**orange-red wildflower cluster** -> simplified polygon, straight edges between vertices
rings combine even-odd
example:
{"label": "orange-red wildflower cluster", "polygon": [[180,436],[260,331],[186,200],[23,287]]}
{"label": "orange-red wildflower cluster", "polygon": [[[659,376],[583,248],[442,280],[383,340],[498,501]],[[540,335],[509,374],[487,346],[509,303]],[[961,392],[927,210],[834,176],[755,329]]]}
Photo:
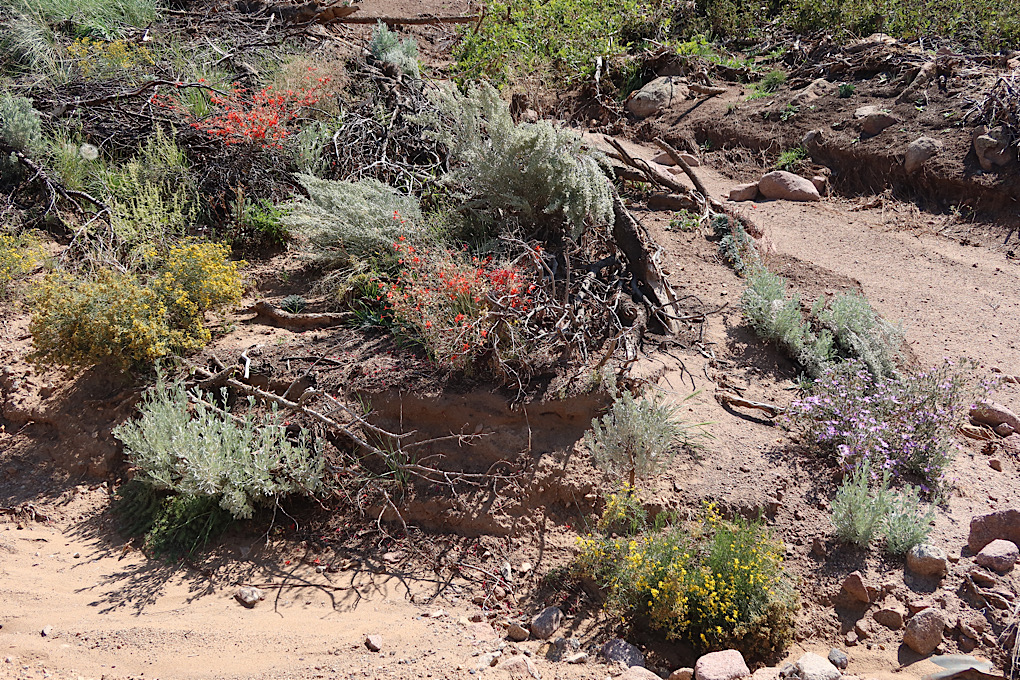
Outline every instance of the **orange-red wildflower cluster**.
{"label": "orange-red wildflower cluster", "polygon": [[280,147],[282,142],[290,133],[288,124],[300,116],[302,110],[318,102],[320,88],[330,79],[320,78],[309,87],[303,87],[298,90],[275,91],[270,86],[249,97],[246,89],[234,87],[226,97],[214,93],[210,98],[211,103],[220,108],[220,112],[201,120],[193,122],[191,126],[214,136],[222,138],[226,144],[234,144],[258,142],[264,147]]}

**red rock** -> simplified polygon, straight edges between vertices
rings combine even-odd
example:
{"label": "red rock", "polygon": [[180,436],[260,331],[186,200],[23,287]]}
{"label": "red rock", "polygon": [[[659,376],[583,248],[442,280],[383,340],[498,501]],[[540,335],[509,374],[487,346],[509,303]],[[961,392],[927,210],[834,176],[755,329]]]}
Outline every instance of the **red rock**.
{"label": "red rock", "polygon": [[1020,550],[1016,544],[1008,540],[996,539],[987,545],[977,554],[975,561],[980,565],[994,570],[1000,573],[1009,572],[1020,558]]}
{"label": "red rock", "polygon": [[973,518],[970,524],[970,531],[968,541],[968,547],[975,554],[995,539],[1003,539],[1020,545],[1020,510],[1013,509],[994,512]]}
{"label": "red rock", "polygon": [[724,650],[703,655],[696,661],[694,674],[695,680],[735,680],[751,675],[742,655],[738,650]]}
{"label": "red rock", "polygon": [[821,198],[818,191],[810,180],[786,171],[773,171],[763,176],[758,183],[758,191],[767,198],[795,201],[817,201]]}
{"label": "red rock", "polygon": [[867,586],[864,581],[863,576],[860,571],[854,571],[845,578],[841,587],[857,600],[863,603],[869,603],[871,599],[869,593]]}
{"label": "red rock", "polygon": [[945,621],[941,612],[935,609],[927,609],[914,616],[907,623],[903,641],[909,648],[922,655],[927,655],[932,653],[942,641],[943,634],[945,627]]}

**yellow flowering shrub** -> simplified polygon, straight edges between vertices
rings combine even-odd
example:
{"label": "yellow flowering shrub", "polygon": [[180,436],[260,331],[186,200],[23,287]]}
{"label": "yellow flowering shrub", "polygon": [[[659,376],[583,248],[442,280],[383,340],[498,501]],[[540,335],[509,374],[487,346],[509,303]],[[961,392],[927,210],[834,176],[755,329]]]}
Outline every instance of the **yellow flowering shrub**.
{"label": "yellow flowering shrub", "polygon": [[[684,639],[700,650],[736,648],[750,658],[762,657],[785,646],[792,638],[795,599],[782,570],[783,551],[761,524],[742,521],[727,522],[709,505],[701,522],[691,527],[659,526],[629,537],[601,532],[579,538],[579,553],[574,562],[574,573],[594,580],[606,592],[607,606],[625,622],[640,621],[671,639]],[[607,514],[618,512],[619,502],[607,504]]]}
{"label": "yellow flowering shrub", "polygon": [[78,278],[62,272],[49,275],[36,287],[31,327],[35,359],[41,363],[71,366],[87,366],[104,363],[121,368],[148,363],[171,354],[198,349],[210,341],[211,333],[204,323],[204,311],[239,302],[243,288],[239,268],[243,263],[228,261],[229,249],[225,244],[191,243],[172,247],[161,257],[151,250],[149,257],[152,270],[147,277],[103,269],[92,278]]}
{"label": "yellow flowering shrub", "polygon": [[69,55],[76,63],[84,76],[100,75],[112,70],[129,70],[139,67],[144,67],[155,63],[150,50],[144,45],[138,46],[122,40],[104,41],[83,37],[70,44],[67,49]]}
{"label": "yellow flowering shrub", "polygon": [[0,298],[5,297],[12,283],[27,274],[40,259],[39,251],[26,236],[16,236],[0,232]]}

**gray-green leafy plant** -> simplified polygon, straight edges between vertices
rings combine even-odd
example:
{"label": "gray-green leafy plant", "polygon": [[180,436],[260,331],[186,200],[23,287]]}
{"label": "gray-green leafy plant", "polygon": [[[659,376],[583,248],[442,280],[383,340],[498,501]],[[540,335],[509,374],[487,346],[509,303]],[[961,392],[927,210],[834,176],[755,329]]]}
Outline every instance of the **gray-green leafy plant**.
{"label": "gray-green leafy plant", "polygon": [[895,555],[903,555],[916,545],[924,542],[930,533],[934,519],[934,512],[931,506],[926,506],[921,501],[918,488],[908,484],[901,491],[890,494],[888,506],[888,513],[885,519],[883,531],[887,551]]}
{"label": "gray-green leafy plant", "polygon": [[628,474],[630,488],[633,490],[637,477],[645,478],[661,469],[672,457],[675,445],[681,443],[692,446],[697,435],[690,429],[696,426],[681,422],[677,417],[677,408],[655,400],[635,397],[625,390],[613,403],[608,413],[600,419],[593,419],[591,429],[584,434],[584,441],[591,453],[596,466],[609,474]]}
{"label": "gray-green leafy plant", "polygon": [[877,486],[873,489],[871,476],[872,469],[869,461],[865,461],[852,471],[837,491],[832,503],[831,521],[839,539],[862,546],[867,545],[881,529],[887,514],[889,505],[888,491],[890,479],[888,473],[884,474]]}
{"label": "gray-green leafy plant", "polygon": [[19,166],[12,152],[22,152],[31,156],[43,148],[44,142],[40,116],[26,97],[14,96],[5,90],[0,90],[0,143],[8,149],[0,149],[0,170],[4,174],[15,173]]}
{"label": "gray-green leafy plant", "polygon": [[302,432],[296,444],[291,441],[276,411],[260,416],[246,414],[238,423],[201,399],[191,400],[184,385],[179,382],[168,384],[160,371],[155,386],[143,396],[138,417],[115,428],[113,433],[124,445],[129,460],[136,470],[134,479],[160,490],[186,496],[211,497],[236,519],[250,518],[257,506],[274,503],[288,494],[313,495],[321,489],[324,461],[317,447],[312,445]]}
{"label": "gray-green leafy plant", "polygon": [[326,180],[300,173],[297,178],[310,196],[288,204],[282,224],[305,236],[317,261],[323,266],[331,268],[348,268],[370,256],[392,252],[392,244],[402,237],[413,240],[421,231],[422,216],[417,199],[400,193],[396,190],[374,179],[367,178],[355,182]]}
{"label": "gray-green leafy plant", "polygon": [[369,45],[369,50],[373,57],[381,61],[394,65],[404,74],[417,79],[419,75],[418,49],[416,41],[412,38],[400,39],[397,33],[390,30],[381,20],[374,29]]}
{"label": "gray-green leafy plant", "polygon": [[607,225],[613,221],[613,203],[605,159],[601,154],[584,149],[580,137],[571,131],[559,129],[546,121],[515,124],[506,104],[491,85],[471,85],[465,94],[446,87],[436,103],[443,119],[432,121],[437,139],[447,146],[456,165],[443,181],[457,188],[468,209],[487,211],[492,215],[508,211],[530,227],[549,221],[564,223],[576,239],[588,225]]}
{"label": "gray-green leafy plant", "polygon": [[862,294],[851,292],[839,295],[828,301],[822,296],[812,308],[812,313],[822,327],[832,333],[837,350],[842,356],[860,359],[874,376],[892,376],[896,374],[896,363],[903,340],[902,330],[881,318]]}

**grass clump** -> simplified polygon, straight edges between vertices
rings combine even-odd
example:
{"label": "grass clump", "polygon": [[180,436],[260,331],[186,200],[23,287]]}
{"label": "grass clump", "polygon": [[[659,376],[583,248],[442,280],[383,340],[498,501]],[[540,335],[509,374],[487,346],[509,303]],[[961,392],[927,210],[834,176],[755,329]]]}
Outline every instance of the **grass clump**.
{"label": "grass clump", "polygon": [[38,363],[83,367],[102,363],[123,369],[149,363],[172,354],[199,349],[211,340],[211,332],[204,324],[204,312],[240,301],[243,285],[238,269],[243,263],[228,261],[229,247],[208,243],[191,243],[171,247],[162,257],[153,250],[148,259],[150,270],[145,276],[102,268],[91,276],[74,276],[64,271],[48,275],[36,288],[33,295],[34,311],[30,327],[34,349],[33,357]]}
{"label": "grass clump", "polygon": [[886,550],[893,555],[905,555],[910,549],[927,540],[935,514],[930,508],[923,510],[918,488],[909,484],[899,491],[890,490],[891,476],[888,470],[884,470],[881,477],[877,478],[870,462],[866,460],[851,472],[837,491],[832,504],[831,521],[839,539],[861,546],[866,546],[879,535],[884,536]]}
{"label": "grass clump", "polygon": [[856,86],[852,83],[841,83],[838,87],[838,97],[844,99],[852,97],[856,90]]}
{"label": "grass clump", "polygon": [[676,443],[691,446],[695,444],[697,436],[691,429],[698,426],[683,423],[676,417],[677,407],[644,398],[635,398],[630,392],[624,391],[613,403],[608,413],[600,419],[593,419],[591,429],[584,434],[584,441],[592,455],[596,467],[613,475],[628,474],[629,486],[633,488],[637,478],[645,478],[660,470],[671,459]]}
{"label": "grass clump", "polygon": [[807,156],[806,150],[802,147],[798,146],[782,152],[777,159],[774,168],[779,170],[794,171]]}
{"label": "grass clump", "polygon": [[258,507],[273,504],[291,494],[312,496],[321,489],[324,461],[318,449],[310,444],[303,433],[293,442],[275,410],[262,416],[247,414],[238,423],[225,417],[202,399],[191,399],[182,382],[167,383],[161,371],[157,372],[157,384],[143,396],[138,417],[115,428],[113,434],[124,444],[128,459],[135,469],[134,479],[121,495],[121,507],[132,511],[121,515],[134,519],[128,531],[145,536],[146,546],[156,553],[193,553],[235,519],[250,519]]}
{"label": "grass clump", "polygon": [[448,147],[456,166],[443,180],[456,188],[468,210],[492,223],[503,212],[514,216],[523,226],[562,229],[576,238],[590,225],[610,224],[613,218],[612,196],[603,156],[583,150],[580,138],[572,132],[557,129],[548,122],[514,124],[508,107],[493,87],[484,84],[469,87],[465,95],[448,88],[436,103],[443,120],[434,121],[436,138]]}
{"label": "grass clump", "polygon": [[[622,536],[612,533],[619,504],[608,504],[598,531],[579,539],[579,552],[571,568],[576,575],[594,580],[606,593],[606,608],[630,623],[642,623],[672,639],[687,641],[700,651],[734,647],[750,658],[762,658],[786,646],[791,641],[796,599],[783,571],[783,550],[761,523],[723,520],[710,505],[701,521],[685,527],[665,524],[660,515],[655,523],[649,523],[645,514],[628,525],[636,530],[630,535]],[[626,487],[620,494],[630,495]]]}
{"label": "grass clump", "polygon": [[397,33],[390,30],[381,20],[374,28],[369,45],[369,50],[372,56],[378,60],[392,65],[398,68],[400,72],[413,78],[417,79],[419,75],[418,49],[416,41],[412,38],[400,39]]}

